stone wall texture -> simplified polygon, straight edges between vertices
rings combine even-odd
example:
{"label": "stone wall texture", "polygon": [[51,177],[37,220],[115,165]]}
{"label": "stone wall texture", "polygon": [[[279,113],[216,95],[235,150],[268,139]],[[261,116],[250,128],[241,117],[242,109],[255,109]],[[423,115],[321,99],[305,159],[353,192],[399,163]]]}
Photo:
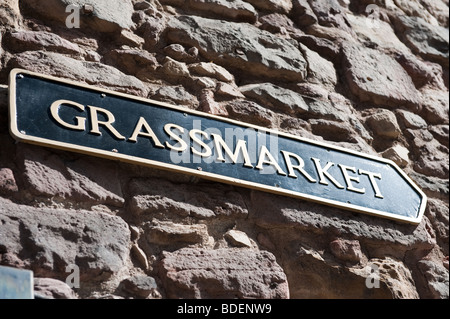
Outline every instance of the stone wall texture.
{"label": "stone wall texture", "polygon": [[[44,298],[399,298],[449,299],[449,82],[449,0],[147,0],[1,0],[0,11],[0,265],[33,270],[35,278],[35,293]],[[412,225],[281,196],[146,167],[15,142],[8,131],[8,73],[16,67],[210,113],[394,160],[429,197],[422,223]],[[372,264],[379,268],[379,287],[367,287],[373,271]],[[79,8],[79,27],[70,28],[76,20],[68,6]],[[73,264],[79,268],[79,287],[71,279]]]}

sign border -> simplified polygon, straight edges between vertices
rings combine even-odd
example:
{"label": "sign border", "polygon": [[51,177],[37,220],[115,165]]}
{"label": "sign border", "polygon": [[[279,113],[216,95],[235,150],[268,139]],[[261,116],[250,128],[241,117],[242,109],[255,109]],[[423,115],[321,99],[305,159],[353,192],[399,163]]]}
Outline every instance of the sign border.
{"label": "sign border", "polygon": [[[247,123],[162,102],[118,92],[71,80],[43,74],[14,67],[9,74],[9,113],[10,133],[17,141],[69,151],[73,151],[88,155],[126,162],[133,164],[138,164],[187,174],[214,181],[233,185],[301,199],[333,207],[355,212],[378,216],[393,220],[401,221],[416,225],[420,223],[424,213],[427,201],[427,196],[398,166],[394,161],[337,146],[279,131]],[[243,180],[217,174],[179,166],[174,164],[166,163],[94,148],[37,137],[29,136],[18,131],[16,105],[16,78],[20,73],[48,80],[84,88],[102,93],[146,103],[154,104],[174,110],[211,119],[246,127],[311,144],[383,163],[391,166],[418,192],[422,199],[417,217],[411,217],[403,216],[361,206],[323,198],[290,190]]]}

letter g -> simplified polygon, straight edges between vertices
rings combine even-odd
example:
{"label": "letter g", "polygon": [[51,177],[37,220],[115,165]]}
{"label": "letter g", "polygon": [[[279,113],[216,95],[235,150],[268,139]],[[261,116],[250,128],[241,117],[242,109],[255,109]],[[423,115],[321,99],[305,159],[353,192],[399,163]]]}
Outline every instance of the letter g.
{"label": "letter g", "polygon": [[52,103],[50,107],[50,111],[52,116],[56,121],[57,122],[64,127],[75,130],[81,130],[81,131],[85,130],[85,124],[86,118],[81,117],[77,116],[75,117],[76,121],[74,122],[77,124],[71,124],[66,122],[62,120],[59,114],[60,109],[63,104],[67,105],[74,106],[79,109],[79,110],[84,111],[85,108],[84,105],[71,101],[61,99],[63,100],[58,100]]}

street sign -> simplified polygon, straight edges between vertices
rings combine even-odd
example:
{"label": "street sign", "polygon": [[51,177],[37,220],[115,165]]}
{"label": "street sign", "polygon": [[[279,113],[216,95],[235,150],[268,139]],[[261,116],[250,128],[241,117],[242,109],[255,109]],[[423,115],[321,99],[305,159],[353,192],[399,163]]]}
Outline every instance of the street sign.
{"label": "street sign", "polygon": [[16,69],[10,73],[10,131],[14,138],[21,141],[135,163],[194,175],[207,179],[299,198],[358,212],[366,213],[415,224],[420,222],[426,203],[426,196],[396,164],[388,160],[229,119],[189,109],[111,91],[87,85]]}

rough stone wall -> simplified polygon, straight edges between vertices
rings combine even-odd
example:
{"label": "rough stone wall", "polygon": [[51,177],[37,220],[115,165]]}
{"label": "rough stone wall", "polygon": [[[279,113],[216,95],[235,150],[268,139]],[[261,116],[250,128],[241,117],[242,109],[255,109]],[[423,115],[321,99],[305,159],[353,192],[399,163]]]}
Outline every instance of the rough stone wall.
{"label": "rough stone wall", "polygon": [[[449,68],[449,0],[317,0],[148,0],[82,0],[1,0],[0,9],[0,265],[34,270],[36,294],[50,298],[449,298],[448,254],[449,124],[448,72]],[[14,66],[239,120],[394,160],[429,197],[423,221],[416,226],[303,201],[135,165],[15,142],[8,132],[7,107],[7,76]],[[67,28],[70,3],[80,6],[80,28]],[[370,265],[379,266],[380,288],[369,288],[366,284],[373,270]],[[80,269],[79,289],[68,278],[74,264]]]}

